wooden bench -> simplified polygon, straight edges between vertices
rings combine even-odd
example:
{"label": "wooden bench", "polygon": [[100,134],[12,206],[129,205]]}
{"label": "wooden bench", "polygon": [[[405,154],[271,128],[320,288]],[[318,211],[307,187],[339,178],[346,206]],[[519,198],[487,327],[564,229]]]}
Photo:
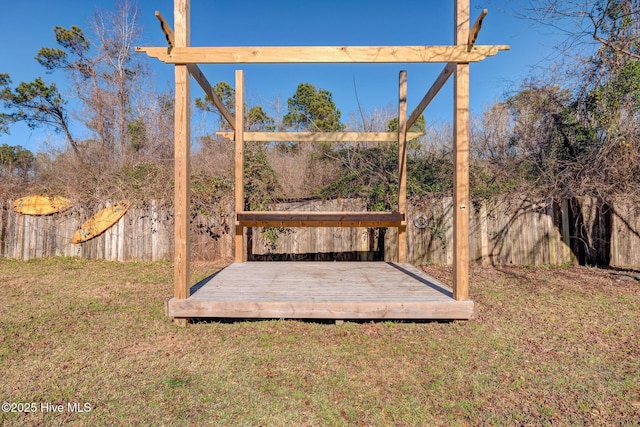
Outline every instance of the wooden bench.
{"label": "wooden bench", "polygon": [[237,225],[248,227],[362,227],[397,227],[403,225],[405,220],[405,214],[398,212],[310,212],[288,211],[241,211],[237,213]]}

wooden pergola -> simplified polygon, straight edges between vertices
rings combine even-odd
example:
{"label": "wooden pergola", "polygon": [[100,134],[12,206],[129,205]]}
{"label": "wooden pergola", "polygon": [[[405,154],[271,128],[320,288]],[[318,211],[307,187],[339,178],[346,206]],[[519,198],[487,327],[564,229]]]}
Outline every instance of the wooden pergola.
{"label": "wooden pergola", "polygon": [[[508,46],[478,46],[474,44],[487,10],[470,26],[469,0],[455,0],[455,38],[452,46],[332,46],[190,47],[190,0],[174,0],[174,31],[160,13],[156,12],[169,47],[140,47],[136,49],[175,67],[175,249],[174,298],[168,302],[167,312],[178,324],[186,324],[190,317],[300,317],[345,319],[350,318],[471,318],[474,314],[474,304],[469,299],[469,64],[506,50]],[[411,114],[407,114],[407,72],[399,72],[398,132],[367,133],[357,132],[244,132],[243,108],[237,108],[235,116],[226,109],[197,64],[368,63],[447,63],[438,77]],[[244,210],[243,177],[243,147],[245,141],[336,141],[399,142],[399,185],[397,210],[392,212],[252,212]],[[407,265],[406,217],[407,141],[420,135],[408,131],[452,74],[454,78],[454,218],[453,243],[454,265],[453,285],[451,289]],[[190,74],[194,78],[234,131],[224,134],[235,143],[235,263],[207,282],[191,288],[189,267],[190,255],[189,225],[190,187]],[[314,270],[319,263],[305,263],[304,268],[287,266],[285,270],[298,272],[282,281],[278,290],[257,286],[267,279],[274,283],[283,276],[282,268],[255,262],[246,263],[244,228],[265,226],[308,227],[398,227],[398,263],[390,266],[386,263],[358,263],[334,277]],[[398,291],[385,289],[380,299],[369,299],[373,289],[382,289],[382,284],[359,288],[378,276],[384,279],[384,286],[399,285]],[[237,69],[235,76],[235,105],[244,105],[244,72]],[[314,293],[313,284],[329,290],[330,295]],[[344,275],[357,270],[362,276],[347,280]],[[345,286],[355,293],[344,301]],[[219,293],[227,285],[227,291]]]}

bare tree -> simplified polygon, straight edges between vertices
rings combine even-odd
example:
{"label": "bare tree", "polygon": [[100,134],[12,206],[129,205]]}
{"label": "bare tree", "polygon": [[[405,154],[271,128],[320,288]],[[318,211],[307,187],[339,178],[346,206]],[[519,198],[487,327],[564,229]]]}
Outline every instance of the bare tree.
{"label": "bare tree", "polygon": [[126,162],[132,149],[130,143],[129,124],[134,122],[139,118],[131,116],[136,99],[139,80],[143,73],[143,69],[133,52],[133,45],[140,32],[140,27],[136,24],[137,14],[137,6],[128,0],[121,0],[117,5],[115,11],[99,11],[94,15],[93,26],[96,42],[92,42],[79,27],[73,26],[68,29],[58,26],[54,30],[59,48],[44,48],[39,51],[36,59],[51,72],[55,70],[62,70],[70,72],[73,85],[73,93],[83,104],[85,110],[78,116],[88,128],[94,131],[108,160],[115,160],[116,165]]}
{"label": "bare tree", "polygon": [[120,0],[117,5],[115,11],[100,11],[95,14],[93,22],[94,30],[97,40],[97,63],[104,81],[101,85],[101,93],[96,93],[96,109],[104,111],[105,107],[110,110],[108,115],[112,116],[113,139],[117,147],[121,161],[127,162],[128,155],[135,147],[131,146],[129,125],[135,123],[138,117],[130,117],[130,112],[135,110],[133,106],[137,100],[135,94],[138,89],[137,85],[143,70],[134,52],[134,44],[141,32],[141,28],[137,23],[138,10],[136,4],[126,0]]}
{"label": "bare tree", "polygon": [[488,112],[492,121],[477,119],[474,134],[474,157],[495,176],[516,178],[513,174],[518,171],[522,183],[532,184],[537,191],[557,196],[593,195],[608,199],[620,193],[637,192],[640,173],[640,34],[640,3],[636,0],[532,0],[521,17],[533,20],[550,28],[564,39],[557,45],[558,61],[548,68],[542,78],[526,80],[517,92]]}
{"label": "bare tree", "polygon": [[635,0],[539,0],[530,2],[530,6],[522,16],[535,20],[545,25],[553,28],[558,32],[566,36],[565,40],[557,47],[563,51],[578,51],[584,54],[584,48],[593,51],[593,45],[597,48],[603,46],[613,50],[619,54],[639,59],[638,47],[635,43],[640,27],[640,4]]}

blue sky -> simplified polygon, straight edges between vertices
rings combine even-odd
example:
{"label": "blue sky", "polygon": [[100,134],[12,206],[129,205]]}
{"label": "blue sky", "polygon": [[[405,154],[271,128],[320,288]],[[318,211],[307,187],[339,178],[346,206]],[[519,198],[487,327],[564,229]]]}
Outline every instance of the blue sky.
{"label": "blue sky", "polygon": [[[374,0],[364,1],[329,0],[317,1],[229,1],[191,0],[191,42],[192,46],[275,45],[448,45],[453,43],[453,1]],[[357,108],[354,80],[361,105],[366,112],[391,105],[396,109],[398,72],[402,69],[408,70],[408,111],[415,107],[442,69],[444,64],[345,64],[327,65],[244,65],[247,101],[251,105],[261,104],[268,110],[279,97],[282,104],[294,93],[298,83],[307,82],[331,91],[345,122]],[[478,114],[517,86],[535,68],[552,55],[555,37],[548,29],[515,17],[522,9],[519,1],[497,0],[471,1],[471,21],[475,20],[484,7],[490,10],[477,41],[478,45],[507,44],[512,48],[471,66],[471,110]],[[56,82],[63,92],[68,82],[63,74],[49,74],[33,59],[41,47],[56,46],[52,27],[78,25],[90,34],[90,20],[97,9],[114,9],[116,1],[57,0],[4,1],[0,29],[3,52],[0,62],[0,73],[9,73],[14,84],[41,76],[47,81]],[[165,41],[153,13],[158,9],[172,24],[173,0],[139,0],[140,20],[143,30],[140,46],[165,46]],[[0,144],[20,145],[36,152],[45,148],[44,142],[61,143],[62,137],[45,128],[33,130],[16,123],[8,135],[0,135]],[[450,81],[425,112],[427,123],[450,121],[452,116],[452,85]],[[157,88],[164,90],[173,84],[173,67],[147,57]],[[206,65],[201,67],[210,82],[225,81],[233,84],[235,66]],[[192,96],[202,96],[199,86],[193,82]],[[78,138],[90,137],[83,129],[75,129]]]}

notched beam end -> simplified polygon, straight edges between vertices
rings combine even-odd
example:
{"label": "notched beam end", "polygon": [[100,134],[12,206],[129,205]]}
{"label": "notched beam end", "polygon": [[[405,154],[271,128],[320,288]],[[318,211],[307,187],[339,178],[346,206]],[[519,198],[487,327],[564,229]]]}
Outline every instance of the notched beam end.
{"label": "notched beam end", "polygon": [[[495,56],[499,52],[505,50],[510,50],[510,45],[475,45],[470,48],[469,53],[477,53],[481,56],[480,60],[487,58],[485,57]],[[455,61],[459,63],[464,61]],[[477,61],[469,61],[472,62],[479,62]]]}
{"label": "notched beam end", "polygon": [[149,47],[142,47],[138,46],[134,48],[136,53],[146,53],[148,57],[159,59],[163,62],[166,62],[162,59],[170,55],[170,47],[165,48]]}

